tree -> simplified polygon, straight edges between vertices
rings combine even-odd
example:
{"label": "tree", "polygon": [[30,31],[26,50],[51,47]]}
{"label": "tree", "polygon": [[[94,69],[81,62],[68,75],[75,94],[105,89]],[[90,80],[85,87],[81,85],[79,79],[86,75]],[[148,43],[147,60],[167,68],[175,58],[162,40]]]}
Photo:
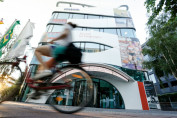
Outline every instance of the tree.
{"label": "tree", "polygon": [[148,24],[149,24],[158,16],[160,12],[164,11],[165,13],[169,13],[170,15],[170,21],[172,18],[172,20],[176,18],[177,14],[177,0],[159,0],[158,4],[157,1],[158,0],[146,0],[145,3],[145,5],[149,14],[150,12],[151,14],[150,18],[149,16]]}
{"label": "tree", "polygon": [[177,18],[176,18],[172,21],[173,20],[168,20],[171,18],[169,14],[165,13],[164,13],[159,16],[160,17],[154,18],[154,20],[148,26],[150,38],[148,40],[147,45],[143,50],[143,54],[149,56],[149,60],[145,61],[144,62],[143,64],[145,68],[151,69],[153,68],[158,76],[161,76],[163,73],[163,71],[165,75],[172,74],[173,74],[176,79],[177,77],[177,50],[176,46],[177,42],[177,22],[174,22],[175,20],[177,21]]}

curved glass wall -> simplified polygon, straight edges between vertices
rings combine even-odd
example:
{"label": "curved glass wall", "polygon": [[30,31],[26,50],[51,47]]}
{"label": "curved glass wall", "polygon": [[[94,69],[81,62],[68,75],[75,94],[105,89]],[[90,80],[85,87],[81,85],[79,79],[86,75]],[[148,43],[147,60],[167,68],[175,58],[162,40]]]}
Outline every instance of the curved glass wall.
{"label": "curved glass wall", "polygon": [[[122,97],[117,89],[111,84],[106,81],[99,79],[94,78],[93,80],[92,78],[94,85],[94,90],[93,97],[91,101],[87,107],[105,108],[118,109],[125,109],[124,101],[123,101]],[[69,97],[70,99],[68,103],[66,103],[67,99],[66,101],[65,89],[61,90],[54,91],[50,98],[49,97],[46,103],[48,103],[48,101],[53,100],[52,96],[56,97],[57,95],[57,93],[63,93],[62,98],[63,96],[63,100],[55,104],[65,105],[67,104],[69,106],[74,106],[76,101],[74,101],[78,91],[73,92],[69,92],[74,94],[70,94],[71,96]],[[82,86],[83,85],[84,85],[82,81],[76,81],[73,83],[74,89]],[[87,94],[86,90],[84,93]]]}
{"label": "curved glass wall", "polygon": [[[127,37],[136,38],[135,31],[134,29],[127,29],[129,28],[125,29],[113,28],[92,28],[82,27],[78,27],[73,30],[78,31],[92,31],[103,32],[116,35],[124,37]],[[48,25],[47,28],[47,32],[61,32],[63,28],[63,25]]]}
{"label": "curved glass wall", "polygon": [[104,51],[109,49],[113,47],[107,45],[91,42],[74,42],[73,44],[79,48],[83,49],[82,50],[82,52],[92,53]]}

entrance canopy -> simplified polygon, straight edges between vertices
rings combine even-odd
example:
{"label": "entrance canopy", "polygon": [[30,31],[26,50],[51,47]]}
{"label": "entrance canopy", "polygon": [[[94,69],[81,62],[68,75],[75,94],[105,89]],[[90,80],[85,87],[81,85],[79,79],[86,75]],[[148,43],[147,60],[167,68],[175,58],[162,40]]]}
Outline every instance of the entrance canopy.
{"label": "entrance canopy", "polygon": [[91,76],[98,78],[114,78],[120,81],[124,81],[127,82],[131,81],[135,81],[134,79],[129,76],[129,75],[122,71],[110,65],[105,64],[89,63],[85,63],[80,65],[86,70],[87,71],[88,71]]}

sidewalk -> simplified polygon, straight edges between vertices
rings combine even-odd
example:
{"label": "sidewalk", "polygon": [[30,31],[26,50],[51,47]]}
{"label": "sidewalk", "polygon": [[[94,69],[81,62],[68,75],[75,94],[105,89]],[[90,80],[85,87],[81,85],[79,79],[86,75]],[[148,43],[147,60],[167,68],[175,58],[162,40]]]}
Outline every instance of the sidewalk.
{"label": "sidewalk", "polygon": [[[50,118],[52,118],[59,115],[59,116],[63,116],[71,118],[93,118],[138,118],[177,118],[177,111],[170,111],[152,110],[145,111],[141,110],[134,110],[116,109],[111,109],[93,108],[88,108],[88,107],[81,111],[77,113],[73,114],[63,114],[59,113],[52,109],[49,105],[45,104],[24,103],[22,103],[24,102],[5,102],[1,105],[0,106],[1,110],[5,109],[10,110],[6,112],[2,112],[3,116],[9,116],[14,115],[14,114],[12,114],[13,112],[16,113],[15,115],[21,117],[24,116],[23,112],[27,113],[24,115],[27,117],[32,117],[36,116],[44,118],[44,117],[48,118],[47,117],[49,113],[52,117]],[[35,115],[30,113],[36,113]],[[0,115],[1,117],[1,113]],[[8,114],[5,114],[6,113]]]}

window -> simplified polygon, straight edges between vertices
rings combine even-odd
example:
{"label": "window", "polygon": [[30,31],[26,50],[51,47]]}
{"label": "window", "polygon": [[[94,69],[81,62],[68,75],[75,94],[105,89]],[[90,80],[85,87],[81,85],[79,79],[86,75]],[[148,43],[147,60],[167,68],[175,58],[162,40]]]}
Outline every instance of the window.
{"label": "window", "polygon": [[100,51],[104,51],[105,50],[105,46],[104,45],[100,45]]}
{"label": "window", "polygon": [[88,19],[99,19],[99,16],[93,15],[88,15]]}
{"label": "window", "polygon": [[49,27],[47,32],[52,32],[53,26],[55,25],[48,25],[48,27]]}
{"label": "window", "polygon": [[73,19],[84,19],[84,15],[80,14],[73,14]]}
{"label": "window", "polygon": [[83,52],[92,53],[104,51],[109,49],[112,48],[112,47],[105,45],[97,43],[89,42],[74,42],[74,45],[82,49]]}
{"label": "window", "polygon": [[128,28],[129,27],[134,27],[134,25],[132,19],[127,19]]}
{"label": "window", "polygon": [[46,29],[46,32],[50,31],[49,30],[50,25],[48,25]]}
{"label": "window", "polygon": [[177,81],[172,81],[171,84],[173,86],[177,86]]}
{"label": "window", "polygon": [[126,23],[126,19],[124,18],[117,18],[115,19],[116,21],[117,26],[122,27],[126,27],[127,26]]}
{"label": "window", "polygon": [[104,29],[104,32],[117,35],[116,29]]}
{"label": "window", "polygon": [[59,13],[53,13],[52,15],[52,19],[56,19],[58,14]]}
{"label": "window", "polygon": [[87,28],[82,28],[83,31],[87,31]]}
{"label": "window", "polygon": [[154,82],[152,83],[156,83],[156,80],[154,74],[150,74],[152,75],[149,75],[150,80]]}
{"label": "window", "polygon": [[120,29],[117,29],[117,32],[118,36],[122,36],[121,35]]}
{"label": "window", "polygon": [[99,45],[94,43],[85,43],[85,52],[91,53],[94,52],[99,52]]}
{"label": "window", "polygon": [[85,43],[81,42],[80,45],[80,47],[84,53],[85,49]]}
{"label": "window", "polygon": [[79,43],[73,43],[76,47],[80,48],[81,46],[81,44]]}
{"label": "window", "polygon": [[57,17],[59,13],[54,13],[53,18],[53,19],[57,19]]}
{"label": "window", "polygon": [[85,19],[88,19],[88,15],[85,15]]}
{"label": "window", "polygon": [[121,33],[123,37],[134,37],[133,30],[134,29],[121,29]]}
{"label": "window", "polygon": [[162,84],[164,88],[168,88],[168,86],[169,88],[168,83],[164,83]]}
{"label": "window", "polygon": [[52,32],[59,32],[63,31],[63,26],[59,25],[54,25],[53,30],[52,28]]}
{"label": "window", "polygon": [[104,45],[105,50],[107,50],[113,47],[105,46]]}
{"label": "window", "polygon": [[99,29],[100,32],[104,32],[104,29]]}
{"label": "window", "polygon": [[135,30],[132,30],[134,36],[136,39],[136,34]]}
{"label": "window", "polygon": [[56,18],[59,19],[68,19],[69,18],[69,14],[67,13],[59,13],[58,17]]}

